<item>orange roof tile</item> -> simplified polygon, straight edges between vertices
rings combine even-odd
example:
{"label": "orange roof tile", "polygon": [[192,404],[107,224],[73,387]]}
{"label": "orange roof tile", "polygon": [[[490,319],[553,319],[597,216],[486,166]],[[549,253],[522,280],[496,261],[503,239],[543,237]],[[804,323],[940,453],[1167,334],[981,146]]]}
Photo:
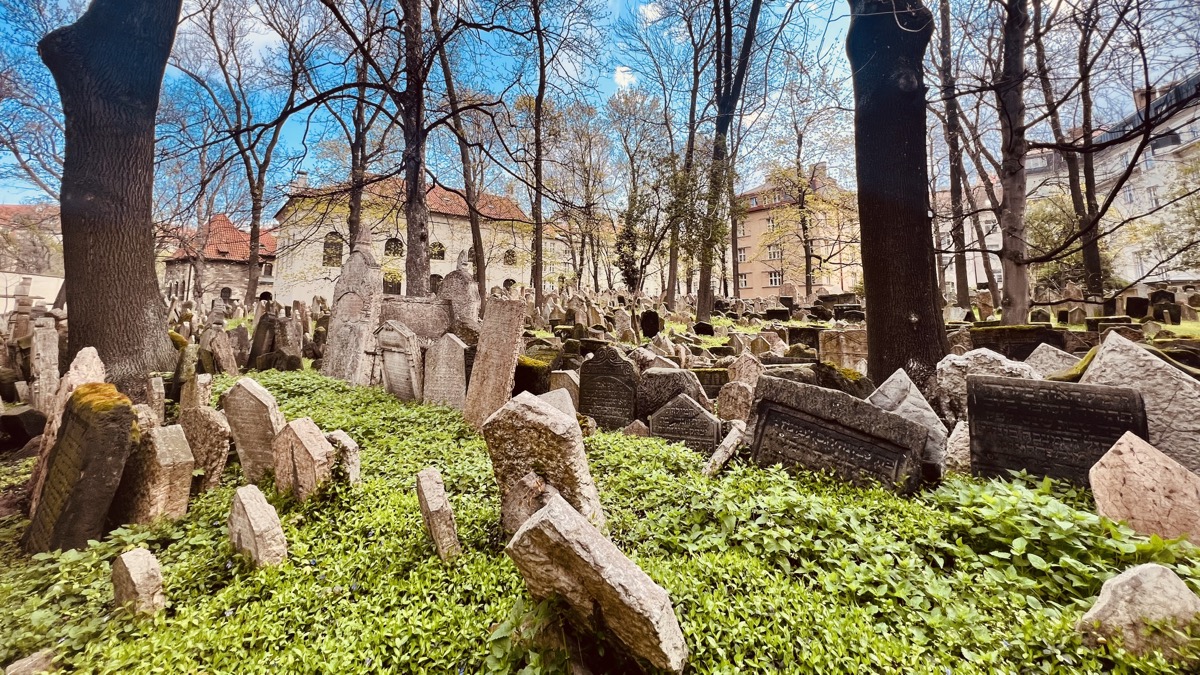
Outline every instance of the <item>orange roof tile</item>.
{"label": "orange roof tile", "polygon": [[[427,203],[430,213],[467,218],[469,213],[465,198],[457,192],[435,184],[428,188],[426,194]],[[507,220],[529,222],[529,218],[511,198],[485,193],[478,195],[478,209],[484,218],[492,220]],[[363,188],[367,200],[394,201],[397,209],[402,208],[405,183],[403,179],[392,177],[374,180]],[[344,199],[348,188],[344,182],[322,188],[309,188],[293,193],[276,218],[286,211],[293,200],[299,198],[322,199]]]}
{"label": "orange roof tile", "polygon": [[[185,240],[172,256],[173,259],[189,259],[195,255],[205,231],[207,231],[207,240],[203,248],[203,258],[210,260],[223,260],[244,261],[248,260],[250,251],[250,234],[240,230],[222,213],[213,217],[207,225],[199,231],[188,231],[184,234]],[[276,251],[276,239],[270,232],[262,231],[260,235],[260,256],[273,257]]]}

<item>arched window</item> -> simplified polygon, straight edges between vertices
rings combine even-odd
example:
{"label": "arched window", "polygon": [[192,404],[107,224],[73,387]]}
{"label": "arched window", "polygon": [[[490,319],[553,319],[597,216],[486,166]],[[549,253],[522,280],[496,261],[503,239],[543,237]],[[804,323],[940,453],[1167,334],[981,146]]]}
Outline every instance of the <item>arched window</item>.
{"label": "arched window", "polygon": [[440,291],[443,280],[442,275],[432,274],[429,279],[429,288],[431,293],[436,295]]}
{"label": "arched window", "polygon": [[429,247],[429,256],[431,260],[445,260],[446,250],[445,246],[439,242],[432,242]]}
{"label": "arched window", "polygon": [[273,264],[268,262],[269,263],[263,263],[261,270],[262,276],[269,277],[273,277]]}
{"label": "arched window", "polygon": [[504,252],[503,257],[503,264],[507,266],[517,266],[517,255],[516,251],[512,249],[509,249]]}
{"label": "arched window", "polygon": [[323,250],[323,266],[330,267],[340,267],[342,263],[342,258],[344,246],[342,239],[338,233],[334,232],[330,232],[325,235]]}
{"label": "arched window", "polygon": [[513,279],[509,278],[504,280],[503,285],[504,289],[508,290],[515,286],[517,282]]}
{"label": "arched window", "polygon": [[265,291],[259,294],[259,301],[264,301],[268,302],[272,301],[273,298],[271,293]]}
{"label": "arched window", "polygon": [[399,238],[389,238],[385,243],[384,255],[390,257],[399,257],[404,256],[404,245]]}
{"label": "arched window", "polygon": [[475,249],[472,247],[467,249],[467,258],[468,262],[472,264],[476,262],[476,258]]}
{"label": "arched window", "polygon": [[386,274],[385,272],[383,283],[383,293],[390,295],[402,295],[402,280],[399,274]]}
{"label": "arched window", "polygon": [[220,297],[223,301],[228,302],[232,297],[232,289],[228,287],[223,287],[220,291]]}

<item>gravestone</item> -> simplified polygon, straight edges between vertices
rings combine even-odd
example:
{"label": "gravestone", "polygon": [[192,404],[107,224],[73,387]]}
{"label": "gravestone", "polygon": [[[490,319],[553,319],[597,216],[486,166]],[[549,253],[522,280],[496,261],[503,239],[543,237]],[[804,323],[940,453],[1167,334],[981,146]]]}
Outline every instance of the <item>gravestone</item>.
{"label": "gravestone", "polygon": [[1090,470],[1089,475],[1098,514],[1115,521],[1123,521],[1143,536],[1156,535],[1165,539],[1185,537],[1194,543],[1200,540],[1200,477],[1135,435],[1127,431]]}
{"label": "gravestone", "polygon": [[435,341],[426,351],[423,384],[424,402],[445,405],[461,411],[464,405],[466,393],[466,377],[465,362],[467,346],[458,336],[452,333],[447,333]]}
{"label": "gravestone", "polygon": [[1136,320],[1146,317],[1150,315],[1151,305],[1149,298],[1134,296],[1130,296],[1125,299],[1125,314]]}
{"label": "gravestone", "polygon": [[647,310],[642,312],[639,318],[639,324],[641,329],[641,333],[644,339],[652,339],[658,335],[662,329],[662,322],[659,313],[653,310]]}
{"label": "gravestone", "polygon": [[256,567],[280,565],[287,559],[287,543],[276,511],[256,485],[247,485],[238,488],[235,493],[228,522],[229,535],[234,551],[249,558]]}
{"label": "gravestone", "polygon": [[746,431],[746,423],[741,420],[732,420],[729,430],[709,459],[702,471],[705,476],[712,477],[716,476],[733,457],[737,452],[744,440]]}
{"label": "gravestone", "polygon": [[840,368],[852,370],[865,374],[867,370],[867,330],[826,330],[819,333],[819,357],[821,361],[831,363]]}
{"label": "gravestone", "polygon": [[29,351],[29,367],[30,405],[35,409],[49,415],[54,405],[55,396],[59,386],[59,336],[54,328],[38,327],[33,330]]}
{"label": "gravestone", "polygon": [[563,389],[567,391],[576,410],[579,410],[579,394],[580,387],[579,372],[574,370],[555,370],[550,373],[550,390]]}
{"label": "gravestone", "polygon": [[177,519],[186,515],[191,488],[195,461],[182,427],[177,424],[142,431],[141,441],[127,459],[110,515],[110,524],[116,526],[128,524],[149,524],[160,518]]}
{"label": "gravestone", "polygon": [[467,253],[464,249],[459,255],[455,270],[445,275],[438,293],[439,298],[449,301],[452,315],[452,331],[456,334],[468,345],[475,345],[482,330],[480,316],[481,300],[477,283],[468,269]]}
{"label": "gravestone", "polygon": [[1144,439],[1147,435],[1147,422],[1141,395],[1131,389],[1074,383],[972,375],[967,378],[968,418],[971,441],[971,467],[973,475],[1008,478],[1010,470],[1026,470],[1031,474],[1065,480],[1084,487],[1089,486],[1088,471],[1125,432],[1131,431]]}
{"label": "gravestone", "polygon": [[580,371],[579,413],[592,417],[600,428],[609,431],[625,428],[637,415],[640,376],[634,363],[613,347],[604,347],[582,364]]}
{"label": "gravestone", "polygon": [[1023,361],[1040,374],[1043,378],[1055,373],[1072,368],[1079,363],[1080,358],[1048,344],[1042,343]]}
{"label": "gravestone", "polygon": [[[394,321],[407,327],[420,339],[427,342],[436,339],[452,329],[452,303],[446,300],[432,297],[413,297],[386,295],[381,302],[379,318],[381,326],[389,321]],[[477,316],[474,324],[478,324]],[[472,335],[477,339],[477,333]]]}
{"label": "gravestone", "polygon": [[165,596],[163,592],[163,580],[159,563],[152,553],[144,548],[137,548],[119,555],[112,564],[111,579],[113,588],[114,604],[135,614],[146,616],[153,615],[165,607]]}
{"label": "gravestone", "polygon": [[1085,310],[1081,307],[1074,307],[1068,311],[1067,318],[1067,323],[1069,324],[1076,325],[1085,324],[1088,317]]}
{"label": "gravestone", "polygon": [[441,560],[449,562],[461,555],[462,551],[458,538],[453,511],[445,492],[442,476],[437,469],[431,467],[418,472],[416,479],[416,488],[422,518],[428,534],[433,542],[436,553]]}
{"label": "gravestone", "polygon": [[147,402],[157,417],[159,424],[165,423],[165,388],[162,376],[154,376],[147,379],[146,394]]}
{"label": "gravestone", "polygon": [[1121,648],[1135,655],[1144,655],[1157,650],[1173,657],[1176,649],[1184,645],[1191,639],[1186,631],[1200,615],[1200,600],[1183,579],[1168,567],[1154,563],[1144,563],[1130,568],[1104,582],[1096,602],[1081,619],[1077,628],[1083,635],[1083,643],[1094,649],[1107,642],[1119,640]]}
{"label": "gravestone", "polygon": [[561,492],[563,496],[597,527],[603,527],[605,519],[596,487],[591,475],[584,448],[579,421],[525,391],[511,400],[487,419],[482,429],[503,503],[510,490],[530,471],[534,471]]}
{"label": "gravestone", "polygon": [[1029,323],[1051,323],[1051,316],[1048,310],[1041,308],[1037,308],[1031,311],[1029,318]]}
{"label": "gravestone", "polygon": [[209,407],[212,397],[212,374],[200,373],[194,375],[184,383],[180,395],[180,410],[199,407]]}
{"label": "gravestone", "polygon": [[752,388],[756,385],[758,378],[764,373],[764,367],[762,363],[752,355],[748,354],[742,354],[736,357],[727,369],[729,382],[739,381],[748,385]]}
{"label": "gravestone", "polygon": [[[383,284],[383,271],[367,245],[354,247],[342,269],[334,288],[332,308],[327,336],[327,342],[322,360],[322,374],[359,385],[370,385],[371,360],[368,354],[372,347],[372,334],[378,325]],[[251,363],[255,362],[252,349]],[[369,229],[364,228],[369,238]]]}
{"label": "gravestone", "polygon": [[335,451],[320,429],[310,418],[300,418],[288,423],[275,438],[273,444],[275,489],[279,494],[294,492],[298,501],[305,501],[332,478]]}
{"label": "gravestone", "polygon": [[344,430],[339,429],[332,432],[326,433],[325,437],[332,447],[335,454],[334,466],[340,469],[340,475],[334,475],[340,480],[344,480],[347,484],[356,485],[361,483],[361,466],[360,449],[358,445]]}
{"label": "gravestone", "polygon": [[285,426],[285,421],[274,398],[263,386],[253,379],[242,377],[222,398],[222,408],[225,413],[243,472],[249,482],[256,482],[269,471],[274,470],[275,462],[272,445],[276,436]]}
{"label": "gravestone", "polygon": [[944,424],[905,371],[901,368],[897,370],[874,391],[867,399],[873,405],[923,426],[928,430],[925,448],[921,458],[923,479],[927,482],[933,483],[941,479],[944,470],[945,460],[944,456],[948,433]]}
{"label": "gravestone", "polygon": [[422,355],[419,340],[414,332],[405,325],[396,321],[386,321],[375,331],[380,374],[385,390],[403,401],[421,401],[423,397],[423,374]]}
{"label": "gravestone", "polygon": [[79,386],[72,394],[62,414],[56,440],[45,459],[44,479],[38,487],[38,506],[21,543],[25,551],[31,553],[82,548],[92,539],[99,540],[106,532],[106,519],[133,445],[133,430],[136,417],[131,401],[110,384],[92,383]]}
{"label": "gravestone", "polygon": [[523,301],[492,298],[487,302],[483,324],[467,390],[464,406],[464,416],[472,426],[480,429],[488,417],[508,401],[513,388],[516,365],[523,345],[521,337],[524,317],[524,305]]}
{"label": "gravestone", "polygon": [[710,399],[715,399],[719,393],[721,387],[730,382],[728,369],[712,367],[710,368],[694,368],[691,370],[697,377],[706,396]]}
{"label": "gravestone", "polygon": [[696,374],[692,371],[675,368],[650,368],[641,374],[637,392],[637,418],[647,420],[656,411],[681,393],[686,394],[706,409],[710,409],[711,405]]}
{"label": "gravestone", "polygon": [[679,441],[691,449],[707,456],[712,454],[721,439],[721,420],[707,410],[687,394],[680,393],[648,417],[650,434],[672,441]]}
{"label": "gravestone", "polygon": [[229,424],[223,413],[209,407],[199,407],[181,411],[179,421],[194,459],[194,469],[200,473],[192,478],[192,493],[197,495],[212,489],[218,486],[227,462],[231,432]]}
{"label": "gravestone", "polygon": [[815,471],[828,470],[845,480],[857,483],[877,481],[886,488],[905,493],[916,488],[920,479],[920,460],[928,433],[924,427],[844,393],[769,376],[759,377],[755,395],[755,402],[748,428],[752,429],[752,460],[766,468],[775,464]]}

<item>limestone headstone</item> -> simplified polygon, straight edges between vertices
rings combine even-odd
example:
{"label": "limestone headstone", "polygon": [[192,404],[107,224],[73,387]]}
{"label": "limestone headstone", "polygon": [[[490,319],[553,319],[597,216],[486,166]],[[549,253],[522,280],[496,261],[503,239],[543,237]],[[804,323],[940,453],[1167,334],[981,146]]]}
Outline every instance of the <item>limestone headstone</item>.
{"label": "limestone headstone", "polygon": [[1079,362],[1080,358],[1046,343],[1041,343],[1034,350],[1023,362],[1030,366],[1044,378],[1055,373],[1072,368]]}
{"label": "limestone headstone", "polygon": [[898,369],[867,398],[870,403],[882,409],[919,424],[926,428],[929,432],[922,457],[923,478],[927,481],[935,481],[941,478],[945,463],[945,447],[948,436],[946,427],[908,375],[903,369]]}
{"label": "limestone headstone", "polygon": [[422,517],[427,531],[433,542],[436,553],[442,560],[448,562],[458,557],[462,552],[458,538],[453,511],[445,492],[443,480],[439,471],[432,467],[419,472],[416,477],[416,488]]}
{"label": "limestone headstone", "polygon": [[443,405],[459,410],[463,410],[466,394],[466,377],[465,362],[467,346],[458,336],[452,333],[447,333],[438,339],[426,350],[423,384],[424,401],[428,403]]}
{"label": "limestone headstone", "polygon": [[523,576],[534,599],[557,597],[565,602],[574,621],[585,627],[607,630],[636,657],[643,659],[655,667],[673,673],[682,673],[687,663],[687,648],[667,592],[631,561],[591,523],[560,496],[553,496],[545,507],[528,519],[515,534],[505,550]]}
{"label": "limestone headstone", "polygon": [[322,366],[322,374],[363,386],[370,383],[371,360],[367,352],[373,351],[373,333],[377,326],[380,309],[383,283],[382,268],[374,258],[369,245],[355,247],[342,269],[333,291],[333,302]]}
{"label": "limestone headstone", "polygon": [[275,437],[286,424],[273,395],[255,380],[243,376],[222,398],[222,406],[228,422],[243,472],[249,482],[256,482],[276,466],[272,447]]}
{"label": "limestone headstone", "polygon": [[161,376],[148,377],[146,391],[147,402],[154,412],[160,425],[165,422],[165,388],[163,380]]}
{"label": "limestone headstone", "polygon": [[138,548],[126,552],[117,557],[112,565],[111,580],[113,587],[115,604],[139,615],[153,615],[165,607],[165,595],[163,591],[163,579],[159,563],[153,554],[145,548]]}
{"label": "limestone headstone", "polygon": [[740,380],[730,382],[721,387],[717,401],[717,413],[722,420],[739,420],[744,423],[749,417],[753,402],[754,390],[750,384]]}
{"label": "limestone headstone", "polygon": [[746,431],[746,423],[740,420],[731,421],[730,429],[707,462],[703,470],[704,476],[715,477],[721,470],[734,456],[743,442]]}
{"label": "limestone headstone", "polygon": [[336,453],[319,428],[310,418],[300,418],[287,423],[273,441],[274,470],[276,491],[282,493],[293,491],[299,501],[305,501],[325,483],[331,479]]}
{"label": "limestone headstone", "polygon": [[347,484],[354,485],[361,483],[361,468],[360,449],[358,445],[345,431],[339,429],[324,435],[326,439],[334,449],[335,455],[335,467],[339,467]]}
{"label": "limestone headstone", "polygon": [[637,390],[637,418],[648,420],[653,413],[680,394],[686,394],[705,409],[711,409],[711,405],[696,374],[692,370],[655,368],[651,368],[642,373]]}
{"label": "limestone headstone", "polygon": [[518,300],[493,299],[488,300],[464,407],[464,416],[471,425],[478,428],[509,399],[514,385],[516,364],[522,348],[521,334],[523,329],[524,303]]}
{"label": "limestone headstone", "polygon": [[270,566],[282,564],[287,559],[287,543],[275,508],[269,503],[257,486],[247,485],[238,488],[235,494],[228,522],[229,536],[235,552],[248,557],[256,567]]}
{"label": "limestone headstone", "polygon": [[971,473],[971,464],[970,429],[967,420],[956,423],[947,440],[945,470],[966,474]]}
{"label": "limestone headstone", "polygon": [[680,393],[649,416],[649,426],[651,434],[668,440],[681,442],[694,451],[710,456],[721,439],[721,420],[707,410],[687,394]]}
{"label": "limestone headstone", "polygon": [[580,413],[594,418],[601,429],[616,430],[626,427],[636,416],[640,375],[634,363],[612,346],[602,348],[582,364],[580,371]]}
{"label": "limestone headstone", "polygon": [[550,390],[562,389],[566,391],[571,398],[573,405],[577,411],[579,408],[579,391],[580,385],[579,376],[579,372],[574,370],[556,370],[551,372],[550,377]]}
{"label": "limestone headstone", "polygon": [[1101,638],[1110,639],[1119,636],[1122,648],[1136,655],[1158,650],[1170,653],[1188,639],[1187,635],[1175,630],[1161,630],[1164,624],[1172,624],[1172,628],[1182,629],[1195,621],[1200,612],[1200,599],[1171,569],[1155,563],[1145,563],[1131,568],[1105,581],[1095,604],[1080,620],[1079,629],[1084,635],[1084,642],[1095,647]]}
{"label": "limestone headstone", "polygon": [[194,458],[182,426],[177,424],[142,431],[141,442],[128,457],[109,520],[115,525],[151,523],[160,518],[176,519],[186,515],[193,477]]}
{"label": "limestone headstone", "polygon": [[1194,542],[1200,541],[1200,477],[1134,434],[1126,432],[1090,470],[1090,481],[1098,513],[1113,520],[1126,522],[1138,533],[1146,536],[1157,535],[1166,539],[1185,537]]}
{"label": "limestone headstone", "polygon": [[377,353],[380,362],[379,368],[384,389],[403,401],[423,401],[423,387],[424,371],[420,343],[415,333],[399,321],[386,321],[376,330]]}
{"label": "limestone headstone", "polygon": [[991,375],[1005,377],[1032,379],[1042,379],[1033,367],[1022,362],[1012,361],[997,353],[985,348],[978,348],[961,355],[952,354],[945,357],[937,364],[931,404],[935,404],[941,418],[951,425],[967,418],[967,375]]}
{"label": "limestone headstone", "polygon": [[192,482],[192,494],[200,494],[218,486],[226,465],[230,447],[231,429],[224,413],[206,406],[181,410],[178,420],[194,458],[194,470],[200,473],[194,476]]}
{"label": "limestone headstone", "polygon": [[748,385],[752,388],[756,385],[758,377],[764,373],[764,367],[760,361],[752,355],[744,353],[734,359],[734,360],[728,367],[728,376],[730,382],[742,382]]}
{"label": "limestone headstone", "polygon": [[545,507],[551,497],[561,494],[553,486],[548,484],[539,476],[531,471],[519,481],[513,485],[506,495],[501,507],[501,524],[505,532],[511,534],[516,532],[535,513]]}

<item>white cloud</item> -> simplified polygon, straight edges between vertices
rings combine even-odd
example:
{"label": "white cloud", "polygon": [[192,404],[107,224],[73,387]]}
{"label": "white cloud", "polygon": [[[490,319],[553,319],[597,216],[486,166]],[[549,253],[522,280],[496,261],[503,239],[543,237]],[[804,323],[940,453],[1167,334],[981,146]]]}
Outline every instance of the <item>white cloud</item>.
{"label": "white cloud", "polygon": [[636,83],[637,77],[628,66],[617,66],[614,71],[613,75],[613,79],[618,88],[625,89]]}
{"label": "white cloud", "polygon": [[663,9],[657,2],[652,2],[639,5],[638,12],[644,23],[651,23],[661,18],[663,14]]}

